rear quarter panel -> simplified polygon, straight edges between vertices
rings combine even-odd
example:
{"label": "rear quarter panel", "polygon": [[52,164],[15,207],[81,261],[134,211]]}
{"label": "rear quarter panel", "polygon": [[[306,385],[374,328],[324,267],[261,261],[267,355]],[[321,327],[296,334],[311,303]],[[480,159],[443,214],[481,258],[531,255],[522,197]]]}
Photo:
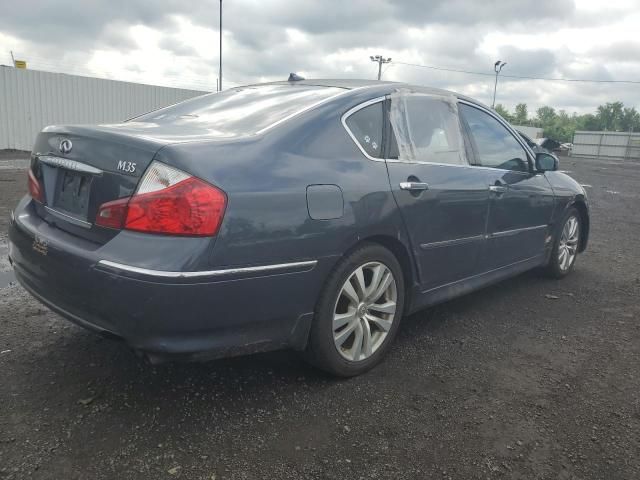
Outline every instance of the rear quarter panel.
{"label": "rear quarter panel", "polygon": [[[329,102],[287,122],[262,135],[232,142],[205,142],[169,146],[159,151],[157,159],[175,165],[200,177],[221,188],[228,194],[228,204],[223,223],[210,258],[211,265],[217,268],[246,265],[259,265],[318,259],[333,263],[351,247],[364,238],[379,235],[391,236],[405,243],[403,226],[391,193],[385,162],[368,160],[355,145],[341,124],[341,115],[355,105],[380,95],[380,92],[364,90]],[[344,213],[339,219],[315,220],[309,216],[306,194],[308,185],[338,185],[343,193]]]}

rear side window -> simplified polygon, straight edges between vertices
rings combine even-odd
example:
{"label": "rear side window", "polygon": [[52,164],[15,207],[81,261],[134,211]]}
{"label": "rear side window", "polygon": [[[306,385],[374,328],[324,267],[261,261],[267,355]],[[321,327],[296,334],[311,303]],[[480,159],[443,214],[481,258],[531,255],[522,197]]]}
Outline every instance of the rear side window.
{"label": "rear side window", "polygon": [[382,158],[382,142],[383,120],[383,102],[378,102],[361,109],[350,115],[346,121],[347,126],[355,140],[368,155],[375,158]]}
{"label": "rear side window", "polygon": [[455,99],[451,99],[439,96],[419,94],[406,94],[401,92],[392,96],[389,116],[393,133],[393,139],[391,143],[391,154],[400,160],[452,164],[467,164],[466,160]]}

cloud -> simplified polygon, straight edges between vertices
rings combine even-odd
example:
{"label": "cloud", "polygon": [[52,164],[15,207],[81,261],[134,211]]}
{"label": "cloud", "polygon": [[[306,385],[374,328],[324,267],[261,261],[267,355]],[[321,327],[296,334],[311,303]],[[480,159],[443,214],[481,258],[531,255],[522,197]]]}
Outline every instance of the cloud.
{"label": "cloud", "polygon": [[[632,1],[610,0],[606,5],[588,0],[499,0],[483,3],[472,0],[349,0],[308,0],[300,3],[287,0],[236,0],[224,3],[223,61],[225,86],[285,78],[292,70],[310,77],[375,77],[378,67],[368,59],[371,54],[382,54],[400,62],[449,67],[454,69],[481,72],[488,75],[463,74],[396,64],[386,65],[384,78],[449,88],[489,103],[493,92],[493,62],[499,58],[509,63],[502,73],[506,75],[609,79],[616,78],[640,78],[640,47],[635,34],[640,17]],[[218,2],[197,0],[56,0],[27,0],[15,3],[0,16],[0,43],[27,59],[32,68],[90,74],[135,81],[213,90],[218,72]],[[522,101],[530,103],[530,110],[546,102],[558,108],[583,111],[593,109],[599,103],[620,99],[633,106],[640,104],[640,93],[630,85],[582,84],[517,80],[506,77],[500,79],[498,100],[510,107]]]}
{"label": "cloud", "polygon": [[158,44],[159,47],[172,53],[178,56],[197,56],[197,52],[195,48],[191,46],[184,43],[178,36],[174,35],[170,35],[162,38]]}
{"label": "cloud", "polygon": [[627,39],[629,40],[618,41],[604,45],[600,45],[590,50],[589,54],[595,59],[605,62],[638,63],[640,63],[640,41],[633,39]]}

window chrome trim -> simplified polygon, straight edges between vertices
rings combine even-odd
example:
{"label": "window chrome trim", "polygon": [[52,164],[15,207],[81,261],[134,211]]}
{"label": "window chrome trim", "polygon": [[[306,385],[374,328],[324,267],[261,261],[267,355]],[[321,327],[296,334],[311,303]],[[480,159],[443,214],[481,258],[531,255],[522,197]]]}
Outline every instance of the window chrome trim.
{"label": "window chrome trim", "polygon": [[[371,157],[362,147],[346,123],[349,116],[366,107],[373,104],[385,101],[390,95],[384,95],[364,102],[353,107],[343,114],[341,118],[341,123],[353,141],[361,152],[367,159],[378,162],[412,164],[440,166],[464,168],[469,168],[489,170],[494,172],[498,171],[519,173],[525,175],[531,175],[531,172],[524,172],[513,170],[491,167],[480,165],[474,165],[470,163],[464,164],[454,164],[416,160],[412,161],[397,159]],[[456,96],[457,101],[479,109],[487,113],[498,120],[502,125],[506,125],[504,121],[480,105],[475,103],[464,100]],[[506,124],[508,131],[515,136],[519,144],[523,145],[518,136],[510,126]],[[530,149],[524,144],[526,154],[532,155]]]}
{"label": "window chrome trim", "polygon": [[369,106],[374,104],[383,102],[386,100],[386,96],[382,96],[372,99],[368,100],[362,103],[357,105],[346,112],[342,115],[341,120],[343,126],[353,141],[366,158],[375,161],[385,161],[386,159],[382,157],[380,158],[373,157],[366,152],[351,130],[347,125],[347,121],[350,116],[363,109]]}
{"label": "window chrome trim", "polygon": [[176,279],[183,279],[207,277],[220,277],[233,276],[239,274],[282,273],[291,273],[308,271],[313,269],[317,265],[317,260],[266,265],[206,271],[194,271],[190,272],[176,271],[166,271],[156,270],[138,267],[105,260],[99,260],[96,267],[105,267],[109,270],[115,270],[138,274],[143,276]]}
{"label": "window chrome trim", "polygon": [[448,167],[468,168],[481,169],[494,171],[499,171],[521,173],[527,173],[509,170],[470,164],[460,165],[462,164],[452,164],[435,162],[421,161],[411,161],[395,159],[375,159],[378,160],[383,160],[389,163],[415,164],[422,165],[428,165]]}
{"label": "window chrome trim", "polygon": [[66,169],[94,175],[101,175],[105,172],[102,170],[78,161],[60,157],[48,155],[36,155],[36,157],[40,162],[53,167],[64,168]]}

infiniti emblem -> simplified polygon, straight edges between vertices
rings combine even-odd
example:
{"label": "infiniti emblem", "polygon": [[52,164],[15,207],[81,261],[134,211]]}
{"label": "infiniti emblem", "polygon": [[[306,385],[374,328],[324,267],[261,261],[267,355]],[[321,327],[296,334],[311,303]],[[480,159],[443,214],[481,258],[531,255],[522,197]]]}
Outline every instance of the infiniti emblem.
{"label": "infiniti emblem", "polygon": [[68,139],[64,139],[60,141],[59,148],[60,153],[65,154],[69,154],[72,149],[73,145],[71,141]]}

